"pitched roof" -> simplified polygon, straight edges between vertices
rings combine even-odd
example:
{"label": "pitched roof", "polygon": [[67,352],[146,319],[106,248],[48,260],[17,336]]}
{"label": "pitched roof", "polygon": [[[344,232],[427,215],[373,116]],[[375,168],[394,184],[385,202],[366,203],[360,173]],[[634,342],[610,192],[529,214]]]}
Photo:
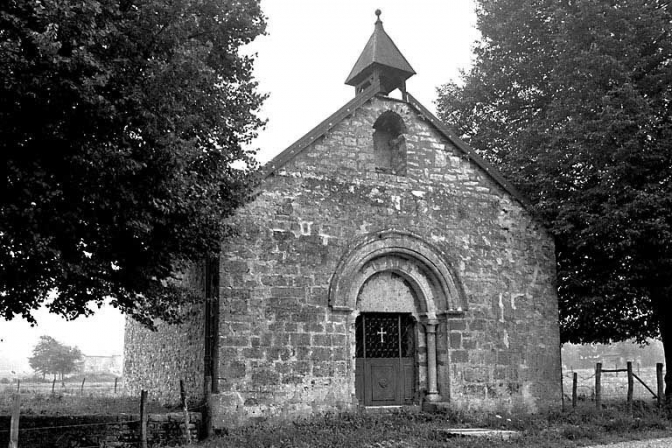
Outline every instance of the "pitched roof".
{"label": "pitched roof", "polygon": [[405,80],[416,73],[383,28],[382,22],[380,19],[380,10],[377,10],[378,19],[375,23],[374,31],[363,50],[345,82],[348,85],[356,86],[369,76],[375,67],[378,66],[394,75]]}

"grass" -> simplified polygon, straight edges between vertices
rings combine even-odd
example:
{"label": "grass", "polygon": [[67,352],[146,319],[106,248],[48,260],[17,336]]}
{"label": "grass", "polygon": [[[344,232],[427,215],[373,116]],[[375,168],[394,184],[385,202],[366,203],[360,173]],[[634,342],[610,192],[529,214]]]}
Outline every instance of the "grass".
{"label": "grass", "polygon": [[[610,403],[600,412],[596,411],[592,402],[580,402],[578,409],[565,412],[553,411],[531,415],[511,415],[456,411],[436,414],[401,412],[381,414],[351,413],[319,416],[301,420],[276,424],[264,423],[232,430],[227,434],[222,434],[200,444],[202,448],[229,447],[233,448],[280,447],[376,447],[380,448],[407,447],[533,447],[563,448],[584,446],[628,440],[667,437],[672,436],[672,422],[648,401],[636,401],[631,414],[626,410],[624,400]],[[28,389],[22,382],[21,403],[21,415],[114,415],[122,413],[139,413],[140,397],[98,393],[92,389],[70,393],[57,387],[54,394]],[[447,428],[488,428],[520,431],[521,437],[512,442],[500,440],[485,440],[478,438],[454,438],[442,430]],[[0,385],[0,415],[10,415],[15,386]],[[176,406],[150,401],[147,408],[150,413],[162,413],[176,411]]]}
{"label": "grass", "polygon": [[[338,415],[328,415],[279,424],[263,424],[237,429],[204,442],[200,446],[204,448],[304,447],[446,447],[540,447],[559,448],[584,446],[628,440],[664,437],[671,437],[672,423],[656,409],[643,403],[638,403],[631,416],[624,408],[611,406],[598,413],[593,407],[586,406],[567,412],[550,411],[542,414],[528,415],[502,415],[471,412],[453,412],[434,414],[398,412],[385,414],[346,413]],[[521,436],[513,441],[451,436],[441,429],[466,427],[502,429],[521,431]]]}
{"label": "grass", "polygon": [[[66,379],[64,388],[60,381],[55,384],[54,393],[51,393],[52,382],[22,382],[20,392],[22,415],[113,415],[126,413],[135,414],[139,413],[140,397],[126,395],[122,393],[114,394],[114,382],[88,382],[88,377],[83,392],[81,388],[81,377],[74,380]],[[16,384],[0,385],[0,415],[10,415],[13,404],[13,398],[16,392]],[[169,405],[156,401],[148,400],[148,413],[166,413],[178,408],[174,405]]]}
{"label": "grass", "polygon": [[[57,393],[53,395],[21,393],[21,415],[48,415],[52,416],[65,415],[104,415],[133,414],[139,413],[140,401],[139,397],[121,396],[112,397],[108,396],[66,395]],[[13,401],[13,394],[0,394],[0,415],[10,415]],[[158,402],[148,401],[148,413],[164,413],[177,409],[173,406],[166,406]]]}

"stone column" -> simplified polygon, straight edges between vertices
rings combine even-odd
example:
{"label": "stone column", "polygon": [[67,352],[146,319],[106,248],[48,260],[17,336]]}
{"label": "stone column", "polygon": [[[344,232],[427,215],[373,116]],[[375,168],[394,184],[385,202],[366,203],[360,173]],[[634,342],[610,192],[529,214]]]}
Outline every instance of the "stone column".
{"label": "stone column", "polygon": [[438,391],[437,380],[437,363],[436,340],[436,327],[439,322],[433,319],[425,323],[426,335],[427,363],[427,370],[428,392],[426,398],[429,401],[439,401],[441,398]]}

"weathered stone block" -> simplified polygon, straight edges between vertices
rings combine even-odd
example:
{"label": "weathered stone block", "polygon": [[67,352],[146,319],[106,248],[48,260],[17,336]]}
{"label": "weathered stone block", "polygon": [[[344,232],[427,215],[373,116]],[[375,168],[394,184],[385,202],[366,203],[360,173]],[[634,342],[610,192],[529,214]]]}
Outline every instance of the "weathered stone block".
{"label": "weathered stone block", "polygon": [[252,383],[258,385],[263,386],[272,385],[276,385],[280,383],[280,376],[278,372],[273,369],[258,369],[252,372]]}
{"label": "weathered stone block", "polygon": [[464,350],[453,350],[455,351],[451,351],[450,355],[452,363],[466,363],[470,360],[469,359],[468,351]]}
{"label": "weathered stone block", "polygon": [[332,353],[332,348],[312,347],[311,359],[315,361],[327,361],[331,359]]}
{"label": "weathered stone block", "polygon": [[462,334],[459,332],[455,332],[455,331],[450,333],[450,348],[453,349],[460,349],[462,345]]}
{"label": "weathered stone block", "polygon": [[245,347],[250,345],[250,341],[249,336],[243,335],[238,336],[236,335],[228,335],[220,337],[220,344],[223,346],[241,347]]}
{"label": "weathered stone block", "polygon": [[311,335],[307,333],[290,333],[289,343],[294,347],[307,347],[311,346]]}

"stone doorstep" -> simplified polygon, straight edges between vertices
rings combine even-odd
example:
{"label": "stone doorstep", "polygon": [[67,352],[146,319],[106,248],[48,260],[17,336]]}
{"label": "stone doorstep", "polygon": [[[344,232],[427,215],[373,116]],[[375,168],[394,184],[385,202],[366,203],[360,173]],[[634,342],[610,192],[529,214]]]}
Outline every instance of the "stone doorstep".
{"label": "stone doorstep", "polygon": [[508,440],[512,440],[520,437],[521,435],[520,431],[490,429],[486,428],[458,428],[452,429],[449,428],[445,429],[438,429],[435,431],[446,434],[452,437],[479,437],[493,439]]}
{"label": "stone doorstep", "polygon": [[403,411],[408,412],[418,412],[422,409],[417,405],[388,405],[386,406],[360,406],[359,408],[362,412],[369,413],[383,413]]}
{"label": "stone doorstep", "polygon": [[[479,437],[491,439],[512,440],[521,437],[520,431],[506,430],[501,430],[486,428],[446,428],[444,429],[437,429],[436,432],[442,433],[452,437]],[[368,413],[383,413],[399,411],[418,412],[421,410],[427,410],[418,405],[393,405],[389,406],[361,406],[360,411]],[[431,404],[439,406],[429,406],[430,410],[435,412],[440,409],[448,406],[447,402]]]}

